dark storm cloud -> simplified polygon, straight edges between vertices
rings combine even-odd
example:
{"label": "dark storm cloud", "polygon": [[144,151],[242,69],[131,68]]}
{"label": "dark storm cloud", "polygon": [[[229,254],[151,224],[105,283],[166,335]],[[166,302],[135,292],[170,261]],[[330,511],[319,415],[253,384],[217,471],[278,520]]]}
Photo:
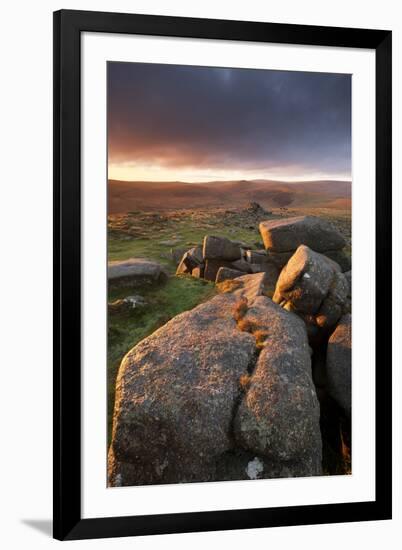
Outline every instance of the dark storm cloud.
{"label": "dark storm cloud", "polygon": [[329,173],[349,173],[351,161],[351,80],[349,75],[238,69],[229,69],[129,63],[108,63],[108,101],[109,155],[111,162],[154,162],[166,167],[186,167],[191,166],[236,169],[267,169],[279,166],[294,166]]}

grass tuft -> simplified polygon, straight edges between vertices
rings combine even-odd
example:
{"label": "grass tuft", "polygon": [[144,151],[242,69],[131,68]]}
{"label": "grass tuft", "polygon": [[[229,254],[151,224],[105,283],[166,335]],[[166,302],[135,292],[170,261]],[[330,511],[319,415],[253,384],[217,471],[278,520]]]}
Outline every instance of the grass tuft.
{"label": "grass tuft", "polygon": [[224,293],[232,292],[237,289],[241,286],[241,283],[235,279],[229,279],[217,284],[217,288],[219,292]]}
{"label": "grass tuft", "polygon": [[251,381],[251,376],[248,374],[244,374],[240,376],[239,383],[241,390],[245,391],[246,390],[247,390],[250,385]]}
{"label": "grass tuft", "polygon": [[236,303],[233,309],[233,317],[237,323],[240,320],[244,317],[248,310],[248,302],[247,298],[243,297],[236,302]]}
{"label": "grass tuft", "polygon": [[253,333],[256,327],[256,325],[254,322],[244,318],[241,318],[237,323],[238,328],[242,331],[245,332]]}

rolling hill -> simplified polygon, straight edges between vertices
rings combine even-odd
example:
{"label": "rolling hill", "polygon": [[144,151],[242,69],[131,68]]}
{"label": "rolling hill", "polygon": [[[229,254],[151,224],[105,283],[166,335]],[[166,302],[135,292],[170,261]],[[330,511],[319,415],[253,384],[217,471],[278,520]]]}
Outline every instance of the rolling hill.
{"label": "rolling hill", "polygon": [[195,209],[213,207],[236,207],[251,201],[259,202],[264,208],[293,207],[316,207],[340,209],[349,209],[351,205],[351,181],[314,181],[291,183],[267,180],[216,181],[205,183],[167,182],[133,182],[109,180],[108,191],[108,208],[109,214],[123,213],[135,210],[157,210],[190,208]]}

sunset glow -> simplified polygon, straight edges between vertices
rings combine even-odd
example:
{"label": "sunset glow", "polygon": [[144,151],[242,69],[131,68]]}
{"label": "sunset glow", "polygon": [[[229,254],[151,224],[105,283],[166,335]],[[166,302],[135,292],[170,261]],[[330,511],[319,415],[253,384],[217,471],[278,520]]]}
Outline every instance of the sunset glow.
{"label": "sunset glow", "polygon": [[339,180],[351,180],[351,84],[350,75],[219,68],[111,62],[108,66],[108,179],[130,181],[175,181],[196,182],[261,179],[288,181]]}
{"label": "sunset glow", "polygon": [[271,180],[292,182],[303,181],[330,180],[350,180],[350,173],[338,173],[340,174],[317,172],[313,171],[305,172],[305,167],[279,167],[270,171],[248,170],[237,170],[199,169],[192,167],[177,169],[154,165],[137,165],[133,163],[126,163],[109,163],[108,170],[108,179],[112,180],[129,181],[150,181],[155,182],[180,181],[194,183],[200,183],[212,181],[247,180]]}

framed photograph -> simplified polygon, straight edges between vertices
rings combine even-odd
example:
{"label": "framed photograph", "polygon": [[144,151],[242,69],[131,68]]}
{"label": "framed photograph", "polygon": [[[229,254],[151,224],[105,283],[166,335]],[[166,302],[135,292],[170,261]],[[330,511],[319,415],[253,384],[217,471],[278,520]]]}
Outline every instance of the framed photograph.
{"label": "framed photograph", "polygon": [[61,10],[54,13],[54,534],[60,540],[389,519],[391,514],[391,31]]}

